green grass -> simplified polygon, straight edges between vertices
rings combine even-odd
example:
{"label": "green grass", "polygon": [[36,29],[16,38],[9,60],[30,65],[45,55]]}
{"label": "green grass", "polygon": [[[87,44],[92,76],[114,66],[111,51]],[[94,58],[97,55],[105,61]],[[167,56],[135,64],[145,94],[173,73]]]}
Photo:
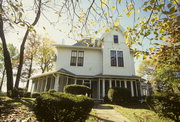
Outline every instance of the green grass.
{"label": "green grass", "polygon": [[98,122],[98,120],[96,116],[96,112],[92,109],[90,113],[90,115],[88,119],[87,118],[86,122]]}
{"label": "green grass", "polygon": [[139,121],[144,122],[174,122],[171,120],[166,118],[160,117],[154,112],[151,110],[142,108],[138,108],[124,107],[116,105],[111,105],[114,109],[122,115],[129,119],[130,120],[134,122],[141,122]]}

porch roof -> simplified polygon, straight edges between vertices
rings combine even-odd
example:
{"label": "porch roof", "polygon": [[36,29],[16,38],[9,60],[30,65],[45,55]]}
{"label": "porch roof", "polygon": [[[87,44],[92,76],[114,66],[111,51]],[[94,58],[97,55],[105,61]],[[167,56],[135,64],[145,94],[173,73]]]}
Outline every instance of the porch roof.
{"label": "porch roof", "polygon": [[62,74],[70,76],[76,78],[91,78],[89,79],[96,78],[104,78],[108,79],[112,78],[113,80],[113,78],[128,79],[139,79],[143,80],[141,77],[137,76],[130,76],[116,75],[105,75],[101,74],[103,73],[92,76],[88,75],[77,75],[63,68],[60,69],[55,71],[54,71],[43,73],[42,74],[31,77],[30,79],[33,79],[46,76],[54,74]]}
{"label": "porch roof", "polygon": [[96,76],[96,77],[101,78],[117,78],[130,79],[141,79],[139,78],[143,79],[141,77],[133,75],[131,76],[117,75],[103,75],[102,73],[97,75]]}

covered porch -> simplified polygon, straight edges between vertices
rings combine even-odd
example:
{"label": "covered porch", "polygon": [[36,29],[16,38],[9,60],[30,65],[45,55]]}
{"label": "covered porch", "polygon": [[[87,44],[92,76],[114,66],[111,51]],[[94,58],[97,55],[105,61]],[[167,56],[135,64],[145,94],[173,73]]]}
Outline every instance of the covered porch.
{"label": "covered porch", "polygon": [[66,71],[63,69],[60,70],[55,72],[45,73],[41,75],[34,77],[30,78],[32,79],[32,83],[31,92],[45,92],[49,90],[50,89],[54,89],[59,92],[63,92],[64,86],[67,85],[74,84],[85,85],[91,88],[92,90],[92,92],[91,97],[95,100],[103,100],[107,93],[109,88],[118,87],[128,88],[131,92],[131,96],[143,96],[143,92],[141,86],[141,78],[136,76],[109,76],[105,75],[89,76],[84,76],[76,75],[67,71]]}

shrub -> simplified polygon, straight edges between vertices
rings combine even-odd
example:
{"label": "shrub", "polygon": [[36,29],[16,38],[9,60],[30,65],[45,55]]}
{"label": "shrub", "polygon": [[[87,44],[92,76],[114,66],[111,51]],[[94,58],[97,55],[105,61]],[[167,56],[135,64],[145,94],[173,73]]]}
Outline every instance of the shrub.
{"label": "shrub", "polygon": [[92,99],[83,95],[76,95],[65,93],[60,93],[56,92],[51,94],[49,93],[42,93],[40,97],[36,98],[34,111],[35,111],[36,116],[39,121],[50,122],[55,122],[53,121],[62,122],[74,122],[76,121],[81,122],[85,121],[87,117],[93,106],[94,102]]}
{"label": "shrub", "polygon": [[40,93],[35,92],[31,94],[31,96],[32,98],[36,98],[40,96]]}
{"label": "shrub", "polygon": [[129,89],[125,88],[121,88],[118,87],[114,88],[110,88],[108,91],[108,97],[110,101],[114,104],[121,104],[128,103],[131,98],[131,91],[130,93]]}
{"label": "shrub", "polygon": [[55,93],[57,91],[54,89],[50,89],[49,88],[48,93]]}
{"label": "shrub", "polygon": [[89,94],[87,95],[91,94],[91,90],[88,86],[82,85],[67,85],[64,87],[64,91],[67,93],[69,93],[77,95],[84,95]]}
{"label": "shrub", "polygon": [[147,102],[153,110],[161,116],[167,117],[174,120],[178,122],[180,119],[180,93],[160,93],[158,94],[157,94],[147,98]]}
{"label": "shrub", "polygon": [[31,97],[31,92],[25,92],[23,96],[24,97]]}
{"label": "shrub", "polygon": [[25,88],[18,88],[18,92],[17,90],[19,97],[24,97],[24,95],[27,91],[27,89]]}

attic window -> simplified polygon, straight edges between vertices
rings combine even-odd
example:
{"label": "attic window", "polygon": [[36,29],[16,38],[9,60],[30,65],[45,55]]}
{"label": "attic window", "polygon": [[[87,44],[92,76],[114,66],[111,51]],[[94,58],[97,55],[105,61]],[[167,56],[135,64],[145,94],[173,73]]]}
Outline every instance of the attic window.
{"label": "attic window", "polygon": [[118,35],[114,35],[114,43],[118,43]]}

